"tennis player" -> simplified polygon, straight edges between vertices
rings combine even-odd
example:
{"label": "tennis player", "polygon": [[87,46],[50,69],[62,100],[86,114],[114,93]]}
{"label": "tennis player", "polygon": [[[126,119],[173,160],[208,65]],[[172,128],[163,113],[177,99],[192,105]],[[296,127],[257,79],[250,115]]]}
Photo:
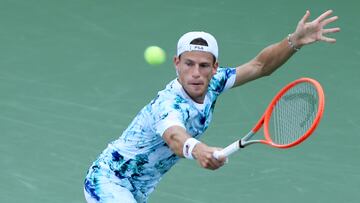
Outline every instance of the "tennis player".
{"label": "tennis player", "polygon": [[213,170],[223,166],[226,158],[222,157],[218,160],[213,157],[213,152],[220,149],[209,146],[198,140],[208,127],[212,118],[216,100],[220,94],[229,89],[243,84],[258,78],[269,75],[284,63],[303,46],[318,41],[334,43],[336,39],[327,37],[323,34],[339,32],[339,28],[324,28],[330,23],[337,20],[337,16],[331,17],[332,12],[330,9],[311,22],[307,22],[310,15],[309,10],[299,22],[295,31],[279,42],[265,48],[252,60],[236,68],[218,67],[218,58],[219,54],[217,41],[212,35],[204,32],[190,32],[183,35],[179,40],[177,46],[177,53],[173,60],[177,74],[177,78],[169,82],[164,90],[160,91],[154,99],[140,111],[128,127],[117,140],[111,142],[90,167],[86,176],[84,190],[87,203],[121,203],[146,202],[149,196],[164,174],[176,163],[182,158],[195,159],[201,167]]}

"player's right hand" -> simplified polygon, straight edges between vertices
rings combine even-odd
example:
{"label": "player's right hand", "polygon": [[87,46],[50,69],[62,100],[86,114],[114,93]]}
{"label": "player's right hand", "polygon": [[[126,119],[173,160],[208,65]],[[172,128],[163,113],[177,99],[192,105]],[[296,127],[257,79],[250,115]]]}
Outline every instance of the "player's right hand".
{"label": "player's right hand", "polygon": [[198,143],[194,148],[192,152],[193,157],[197,160],[201,167],[212,170],[218,169],[226,163],[226,157],[221,157],[218,159],[216,159],[213,155],[214,151],[218,151],[221,150],[220,148],[210,147],[203,143]]}

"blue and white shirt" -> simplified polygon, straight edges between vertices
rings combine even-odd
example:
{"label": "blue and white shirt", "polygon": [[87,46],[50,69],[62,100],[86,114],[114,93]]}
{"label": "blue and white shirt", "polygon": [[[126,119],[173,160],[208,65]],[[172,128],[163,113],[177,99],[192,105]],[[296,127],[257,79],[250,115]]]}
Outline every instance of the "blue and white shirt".
{"label": "blue and white shirt", "polygon": [[234,85],[236,73],[235,68],[218,68],[217,72],[211,80],[203,104],[199,104],[193,101],[186,93],[176,78],[168,84],[164,90],[160,91],[154,99],[139,112],[132,122],[119,138],[108,145],[108,146],[93,164],[89,171],[85,181],[85,187],[87,191],[91,191],[93,183],[100,176],[115,177],[119,179],[117,183],[127,188],[133,193],[136,198],[141,196],[146,199],[153,190],[162,177],[180,158],[171,150],[162,138],[164,131],[168,128],[175,125],[185,128],[188,134],[195,138],[199,138],[203,134],[210,124],[217,97],[223,92]]}

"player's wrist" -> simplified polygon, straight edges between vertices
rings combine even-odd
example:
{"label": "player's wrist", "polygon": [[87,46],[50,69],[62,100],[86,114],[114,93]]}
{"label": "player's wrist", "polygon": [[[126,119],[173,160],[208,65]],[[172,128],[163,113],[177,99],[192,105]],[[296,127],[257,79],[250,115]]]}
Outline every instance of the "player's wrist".
{"label": "player's wrist", "polygon": [[200,142],[200,141],[194,138],[188,138],[185,142],[183,146],[183,156],[188,159],[194,159],[193,155],[193,151],[196,145],[202,142]]}
{"label": "player's wrist", "polygon": [[301,41],[297,36],[296,34],[292,33],[290,34],[288,34],[287,38],[287,42],[290,48],[294,50],[294,51],[298,51],[300,50],[302,46]]}

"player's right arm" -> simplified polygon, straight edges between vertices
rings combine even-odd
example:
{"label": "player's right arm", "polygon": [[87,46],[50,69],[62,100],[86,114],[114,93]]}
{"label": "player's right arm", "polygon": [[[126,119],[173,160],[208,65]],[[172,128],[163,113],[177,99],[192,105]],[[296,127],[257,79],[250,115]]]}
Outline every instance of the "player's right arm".
{"label": "player's right arm", "polygon": [[[217,169],[223,165],[224,165],[225,161],[224,157],[218,160],[213,157],[213,152],[217,150],[219,150],[219,148],[211,147],[201,142],[197,144],[196,144],[192,152],[192,155],[198,162],[203,168],[205,168],[213,170]],[[163,138],[168,145],[175,154],[181,157],[184,157],[183,151],[184,143],[185,143],[187,139],[191,138],[191,137],[186,131],[183,127],[177,126],[171,126],[165,130],[164,135],[163,133]]]}

